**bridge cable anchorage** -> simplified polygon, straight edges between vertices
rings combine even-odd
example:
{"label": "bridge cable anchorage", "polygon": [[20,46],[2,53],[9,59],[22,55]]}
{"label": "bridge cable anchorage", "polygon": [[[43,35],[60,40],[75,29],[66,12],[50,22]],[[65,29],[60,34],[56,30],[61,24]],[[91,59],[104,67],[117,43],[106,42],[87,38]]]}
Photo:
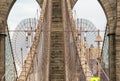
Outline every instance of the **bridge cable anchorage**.
{"label": "bridge cable anchorage", "polygon": [[[72,15],[72,11],[71,7],[70,2],[71,1],[67,0],[67,5],[68,3],[67,7],[68,5],[67,9],[68,7],[69,18],[70,16],[71,27],[72,25],[71,29],[73,34],[73,38],[77,49],[78,55],[80,59],[81,64],[83,69],[84,74],[86,78],[86,81],[90,81],[90,80],[93,76],[93,75],[89,67],[87,60],[86,60],[84,52],[85,50],[83,47],[84,46],[81,46],[82,48],[80,52],[80,49],[79,44],[83,44],[84,45],[84,44],[76,41],[76,37],[77,33],[75,32],[76,28],[74,27],[76,27],[75,22]],[[85,70],[85,66],[87,66],[86,69],[88,70]]]}
{"label": "bridge cable anchorage", "polygon": [[35,34],[34,40],[29,53],[28,54],[28,55],[23,66],[21,73],[18,78],[17,81],[26,81],[28,77],[30,70],[32,67],[33,61],[35,57],[35,52],[38,45],[40,36],[41,34],[41,30],[43,23],[44,19],[45,11],[47,5],[45,4],[47,4],[47,0],[44,0],[42,7],[42,8],[41,12],[42,10],[40,17],[39,23],[36,31]]}

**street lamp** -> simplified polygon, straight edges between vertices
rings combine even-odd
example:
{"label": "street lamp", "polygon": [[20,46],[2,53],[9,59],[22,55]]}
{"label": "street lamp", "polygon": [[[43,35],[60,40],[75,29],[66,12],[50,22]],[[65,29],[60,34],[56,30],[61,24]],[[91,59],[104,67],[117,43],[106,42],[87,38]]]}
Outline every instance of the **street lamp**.
{"label": "street lamp", "polygon": [[99,78],[101,74],[100,70],[101,72],[100,67],[100,42],[102,42],[102,39],[100,35],[100,30],[98,30],[98,34],[95,41],[96,42],[98,43],[98,63],[99,61],[98,68],[98,76]]}

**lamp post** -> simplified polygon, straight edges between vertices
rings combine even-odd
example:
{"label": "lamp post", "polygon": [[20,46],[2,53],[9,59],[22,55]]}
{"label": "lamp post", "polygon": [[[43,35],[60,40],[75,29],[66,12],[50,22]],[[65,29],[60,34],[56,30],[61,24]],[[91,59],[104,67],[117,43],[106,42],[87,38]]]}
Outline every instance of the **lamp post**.
{"label": "lamp post", "polygon": [[101,73],[100,66],[101,59],[100,61],[100,42],[102,42],[102,39],[100,35],[100,30],[98,30],[98,34],[96,38],[95,42],[97,42],[98,46],[98,60],[99,64],[97,65],[98,69],[97,67],[98,72],[96,73],[98,73],[98,77],[100,77]]}

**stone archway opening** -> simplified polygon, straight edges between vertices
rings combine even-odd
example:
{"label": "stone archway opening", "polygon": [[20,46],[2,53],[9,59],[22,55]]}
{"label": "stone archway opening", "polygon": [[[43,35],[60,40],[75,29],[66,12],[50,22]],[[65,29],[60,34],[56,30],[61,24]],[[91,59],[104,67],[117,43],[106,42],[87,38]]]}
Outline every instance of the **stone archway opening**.
{"label": "stone archway opening", "polygon": [[[0,15],[1,13],[3,16],[4,17],[0,16],[0,21],[2,21],[2,25],[3,27],[1,28],[5,31],[1,33],[4,33],[6,34],[6,36],[5,38],[4,36],[4,40],[1,40],[0,41],[2,44],[3,45],[0,44],[0,50],[2,50],[4,49],[4,51],[2,53],[4,53],[0,56],[0,60],[1,58],[5,58],[6,59],[1,59],[5,61],[2,61],[2,66],[0,63],[0,67],[3,67],[2,71],[1,69],[0,72],[3,72],[0,75],[0,81],[2,76],[3,79],[2,80],[5,78],[6,81],[10,81],[9,80],[13,81],[18,75],[19,73],[17,68],[17,72],[16,73],[15,70],[15,66],[11,63],[14,63],[12,59],[13,57],[11,56],[12,54],[10,45],[9,45],[11,41],[9,41],[9,34],[7,34],[5,33],[9,33],[8,32],[7,29],[8,27],[9,31],[11,37],[10,38],[12,39],[12,35],[15,31],[16,33],[15,29],[20,22],[24,19],[29,18],[34,18],[39,19],[40,8],[37,2],[35,1],[37,0],[24,0],[26,1],[21,0],[17,0],[16,2],[11,0],[7,1],[3,0],[1,4],[0,2],[0,7],[2,6],[5,10],[4,10],[0,8]],[[3,22],[4,23],[4,27],[3,24]],[[1,49],[1,45],[2,47],[2,49]],[[17,76],[15,74],[17,73]],[[1,26],[1,22],[0,24]],[[1,55],[1,51],[0,52]],[[1,60],[0,61],[1,64]],[[4,11],[1,11],[2,10]],[[1,39],[1,36],[0,38]]]}
{"label": "stone archway opening", "polygon": [[110,77],[110,81],[118,81],[120,80],[119,75],[120,75],[119,73],[120,67],[119,69],[120,62],[119,57],[120,59],[119,55],[120,57],[119,51],[119,47],[120,43],[118,42],[119,40],[119,36],[117,36],[119,27],[118,23],[119,25],[119,8],[120,4],[119,6],[119,1],[115,0],[98,0],[98,1],[102,7],[106,16],[107,20],[107,25],[106,25],[108,28],[108,33],[107,35],[109,39],[109,51],[108,49],[109,55],[109,66],[110,70],[109,71]]}
{"label": "stone archway opening", "polygon": [[[98,0],[101,5],[102,6],[107,18],[107,25],[109,28],[109,32],[108,37],[109,35],[109,42],[110,40],[109,44],[110,46],[109,51],[110,49],[109,53],[110,52],[109,56],[110,54],[110,80],[112,81],[116,81],[116,77],[117,79],[117,81],[119,81],[120,80],[119,75],[120,68],[118,66],[116,70],[116,65],[120,65],[119,62],[119,57],[115,57],[117,56],[115,55],[117,54],[119,56],[119,49],[116,48],[115,47],[116,45],[115,45],[116,40],[118,40],[120,39],[116,39],[115,41],[115,35],[116,28],[118,28],[116,24],[117,20],[116,17],[117,19],[117,15],[115,14],[119,13],[117,11],[117,7],[116,9],[117,5],[119,8],[119,5],[115,3],[119,2],[116,0]],[[16,0],[0,0],[0,42],[0,46],[3,46],[1,47],[0,48],[0,55],[1,53],[0,58],[1,56],[0,60],[2,58],[4,58],[5,52],[5,48],[4,50],[5,44],[5,36],[3,35],[4,33],[4,31],[1,31],[1,30],[5,30],[5,26],[7,25],[7,20],[9,12],[15,1]],[[0,67],[2,67],[2,69],[0,71],[1,75],[0,73],[0,79],[4,74],[4,59],[3,59],[1,60],[0,61]],[[119,41],[118,42],[117,46],[118,48],[120,44]],[[37,0],[40,2],[41,2],[41,0]],[[117,58],[116,62],[115,60]],[[117,49],[117,53],[116,50],[116,49]]]}
{"label": "stone archway opening", "polygon": [[[23,49],[23,51],[26,50],[27,50],[29,49],[25,47],[24,49],[18,44],[21,42],[15,42],[13,41],[18,39],[17,38],[18,38],[21,36],[19,36],[20,34],[23,35],[22,37],[25,37],[18,40],[24,40],[24,38],[25,38],[29,37],[27,36],[27,32],[23,32],[26,31],[25,27],[28,26],[30,26],[31,23],[31,27],[32,29],[32,25],[33,21],[29,19],[33,19],[38,20],[39,18],[40,12],[40,8],[36,0],[24,0],[26,1],[21,0],[17,0],[14,4],[11,10],[10,11],[9,16],[8,14],[7,24],[8,22],[8,27],[10,35],[11,40],[13,47],[12,45],[13,51],[13,53],[15,57],[15,63],[18,77],[20,73],[23,66],[22,62],[24,62],[24,57],[20,57],[22,56],[20,54],[23,52],[21,50],[21,53],[20,52],[19,57],[17,57],[18,55],[16,56],[16,51]],[[20,23],[21,23],[22,28],[21,26],[18,31],[18,27]],[[27,44],[30,39],[27,41],[23,41],[25,42],[25,46]],[[18,37],[16,35],[16,38],[15,40],[14,38],[15,33],[17,35],[18,33]],[[23,23],[22,25],[21,21],[25,20],[25,19],[27,20],[23,22]],[[18,48],[18,49],[15,48],[19,47]],[[24,53],[23,53],[24,55],[26,54]],[[15,44],[16,46],[13,45]],[[37,25],[37,22],[36,23]]]}
{"label": "stone archway opening", "polygon": [[[78,1],[74,7],[73,10],[74,15],[74,19],[76,20],[76,23],[80,28],[79,24],[80,26],[82,21],[78,22],[80,21],[77,21],[77,20],[82,18],[82,19],[84,18],[89,20],[98,28],[96,29],[100,29],[101,31],[102,40],[105,42],[101,44],[101,47],[104,43],[104,47],[102,47],[100,48],[105,50],[101,50],[103,55],[102,56],[101,58],[103,62],[101,63],[103,68],[104,68],[105,71],[106,69],[106,73],[109,77],[109,68],[110,70],[109,63],[109,40],[106,34],[106,36],[105,36],[104,35],[106,28],[108,25],[108,20],[109,14],[107,13],[110,13],[106,11],[106,7],[109,8],[109,2],[108,4],[107,0],[106,1],[108,5],[106,6],[103,5],[107,5],[101,0],[102,1],[92,0],[78,0]],[[104,37],[106,37],[107,39],[104,39]],[[108,29],[106,30],[108,31]],[[106,33],[108,34],[108,32]]]}

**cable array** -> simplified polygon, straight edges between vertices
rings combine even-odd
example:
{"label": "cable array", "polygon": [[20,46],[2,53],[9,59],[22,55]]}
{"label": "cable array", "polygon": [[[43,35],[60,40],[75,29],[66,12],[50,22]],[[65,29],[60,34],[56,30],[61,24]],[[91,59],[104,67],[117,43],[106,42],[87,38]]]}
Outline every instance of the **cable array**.
{"label": "cable array", "polygon": [[6,51],[5,49],[5,73],[1,80],[2,81],[4,81],[5,78],[5,81],[16,81],[16,80],[18,76],[17,71],[16,67],[17,69],[15,61],[15,56],[14,55],[12,46],[9,33],[8,28],[7,26],[6,28],[6,36],[5,45],[6,43],[5,47]]}
{"label": "cable array", "polygon": [[31,46],[33,42],[33,40],[35,33],[37,21],[35,18],[27,18],[29,19],[25,19],[21,21],[13,32],[15,33],[13,33],[12,42],[13,50],[15,58],[16,65],[18,74],[19,75],[21,71],[24,64],[24,62],[26,58]]}
{"label": "cable array", "polygon": [[[50,0],[44,0],[41,14],[40,19],[37,23],[36,19],[26,19],[21,22],[17,27],[13,36],[12,42],[13,46],[13,51],[14,55],[8,55],[6,61],[10,61],[5,65],[8,66],[6,70],[7,74],[4,75],[7,76],[6,81],[10,79],[12,80],[10,81],[15,81],[17,78],[17,81],[49,81],[49,74],[50,48],[50,43],[51,43],[50,39],[51,31],[50,31],[52,20],[52,4]],[[69,0],[62,0],[62,11],[63,23],[61,26],[63,25],[64,29],[64,36],[63,41],[64,39],[64,43],[65,57],[64,55],[65,63],[65,76],[66,81],[73,81],[78,80],[91,81],[89,80],[93,77],[99,76],[97,74],[99,67],[101,72],[102,71],[107,80],[109,81],[109,77],[108,76],[104,70],[103,66],[101,66],[101,60],[106,66],[106,59],[107,59],[108,62],[108,58],[102,58],[102,59],[97,55],[102,52],[96,46],[98,45],[95,43],[95,39],[97,35],[97,30],[95,26],[89,21],[85,19],[81,19],[77,21],[77,27],[76,25],[73,18],[72,14],[71,5]],[[106,54],[108,56],[108,41],[107,35],[105,32],[105,36],[102,53],[101,56],[105,57]],[[9,76],[11,72],[13,76]],[[10,47],[9,43],[7,47]],[[6,51],[10,52],[12,51],[8,50]],[[10,70],[10,67],[12,67],[12,70]],[[68,19],[64,18],[68,17]],[[67,5],[64,4],[66,3]],[[8,38],[7,41],[8,43]]]}

